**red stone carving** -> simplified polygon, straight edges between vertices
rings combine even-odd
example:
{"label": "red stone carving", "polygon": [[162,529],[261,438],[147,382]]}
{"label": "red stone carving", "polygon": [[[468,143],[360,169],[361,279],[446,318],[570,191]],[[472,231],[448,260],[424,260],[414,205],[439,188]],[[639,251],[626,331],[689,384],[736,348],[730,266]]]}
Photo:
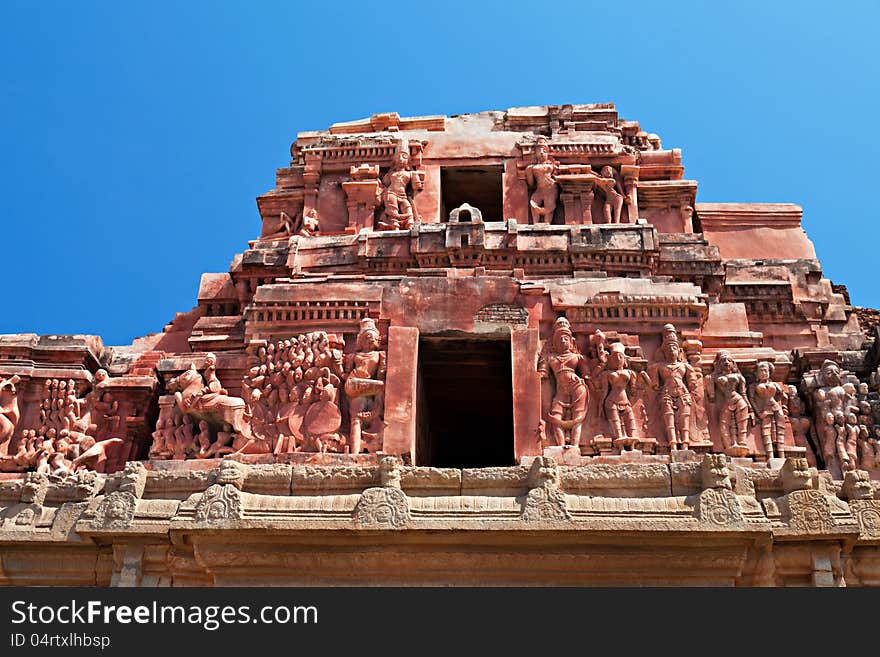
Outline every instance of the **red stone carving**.
{"label": "red stone carving", "polygon": [[804,449],[808,463],[812,467],[816,467],[816,454],[809,438],[812,426],[812,419],[807,415],[803,401],[800,397],[795,386],[791,385],[788,388],[788,417],[792,432],[795,446]]}
{"label": "red stone carving", "polygon": [[659,391],[659,408],[670,450],[688,449],[690,445],[690,422],[693,404],[690,389],[694,386],[697,377],[693,367],[684,360],[677,332],[673,325],[668,324],[663,327],[662,343],[658,353],[659,362],[651,365],[648,371],[648,380],[653,388]]}
{"label": "red stone carving", "polygon": [[381,445],[382,431],[382,412],[384,404],[384,381],[387,370],[387,353],[379,349],[380,343],[380,336],[373,319],[367,318],[361,321],[356,346],[356,352],[346,357],[345,370],[345,393],[349,403],[350,426],[349,445],[351,453],[359,454],[365,445],[371,453],[376,451],[376,446]]}
{"label": "red stone carving", "polygon": [[772,362],[762,361],[757,364],[756,373],[757,380],[748,387],[749,399],[754,412],[755,420],[760,430],[765,452],[768,458],[774,455],[782,459],[785,455],[786,416],[785,411],[787,390],[781,384],[770,380],[775,368]]}
{"label": "red stone carving", "polygon": [[410,165],[410,156],[408,150],[399,150],[395,155],[393,165],[383,179],[382,201],[384,205],[384,213],[377,223],[377,230],[388,230],[411,229],[417,217],[417,212],[408,191],[410,187],[414,193],[423,188],[423,182],[420,172],[411,170]]}
{"label": "red stone carving", "polygon": [[20,415],[18,404],[16,384],[21,380],[16,374],[8,378],[0,379],[0,458],[8,456],[9,452],[10,442],[17,426]]}
{"label": "red stone carving", "polygon": [[741,374],[730,352],[723,350],[717,353],[712,374],[707,378],[708,388],[707,397],[714,405],[718,420],[719,429],[726,454],[733,456],[746,456],[750,450],[747,440],[748,431],[754,415],[747,398],[747,386],[745,377]]}
{"label": "red stone carving", "polygon": [[842,475],[842,471],[855,469],[858,463],[856,450],[860,431],[857,421],[859,409],[855,385],[834,361],[826,359],[817,373],[805,377],[805,387],[810,393],[813,406],[813,421],[822,457],[827,467]]}
{"label": "red stone carving", "polygon": [[551,223],[557,203],[558,189],[555,175],[559,169],[559,163],[550,157],[548,144],[546,138],[538,137],[534,147],[534,153],[535,161],[525,169],[526,179],[530,187],[534,186],[535,190],[531,195],[529,201],[531,213],[531,224]]}
{"label": "red stone carving", "polygon": [[[548,432],[557,446],[571,445],[580,446],[582,424],[586,418],[588,399],[588,390],[584,379],[588,376],[586,359],[578,350],[574,342],[570,322],[564,317],[559,317],[554,324],[552,337],[538,361],[538,370],[543,380],[547,382],[548,409],[544,414],[544,420],[548,426]],[[550,379],[551,372],[553,377],[552,383]]]}
{"label": "red stone carving", "polygon": [[[231,455],[268,462],[373,463],[379,451],[426,465],[432,458],[419,450],[426,391],[420,346],[425,340],[503,340],[510,343],[508,378],[490,384],[512,394],[510,440],[516,462],[549,450],[568,466],[608,457],[690,459],[688,453],[668,457],[667,450],[719,451],[760,461],[820,449],[818,461],[836,476],[856,464],[877,475],[880,393],[858,386],[874,363],[845,293],[823,278],[796,205],[697,203],[697,181],[684,179],[683,156],[632,121],[621,120],[612,104],[548,106],[450,117],[400,117],[390,112],[297,136],[288,165],[277,170],[275,188],[260,197],[261,236],[234,260],[228,273],[204,275],[194,311],[182,313],[161,332],[127,346],[106,348],[93,336],[0,336],[0,469],[62,471],[80,458],[114,471],[130,459],[197,460]],[[838,384],[824,384],[823,360],[844,360],[855,371]],[[471,400],[445,401],[457,409],[484,403],[472,392]],[[790,391],[803,375],[802,398]]]}
{"label": "red stone carving", "polygon": [[91,390],[82,399],[78,396],[76,380],[72,379],[48,379],[44,381],[38,417],[16,439],[14,435],[19,416],[15,384],[22,380],[16,375],[0,384],[0,470],[34,470],[40,473],[60,476],[84,468],[102,471],[122,452],[127,456],[127,445],[119,404],[108,387],[109,376],[105,370],[99,369],[95,374]]}

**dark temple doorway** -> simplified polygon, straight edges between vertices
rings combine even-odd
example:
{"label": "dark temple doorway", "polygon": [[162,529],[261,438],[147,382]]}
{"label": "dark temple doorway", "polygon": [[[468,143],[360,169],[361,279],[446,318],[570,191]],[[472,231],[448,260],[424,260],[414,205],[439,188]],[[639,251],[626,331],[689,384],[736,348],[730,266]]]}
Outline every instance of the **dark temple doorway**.
{"label": "dark temple doorway", "polygon": [[503,167],[487,165],[485,166],[457,167],[441,167],[441,221],[448,221],[449,213],[465,203],[477,208],[481,211],[483,220],[492,222],[503,221]]}
{"label": "dark temple doorway", "polygon": [[514,446],[511,347],[509,340],[423,337],[419,340],[418,375],[416,465],[460,468],[515,465]]}

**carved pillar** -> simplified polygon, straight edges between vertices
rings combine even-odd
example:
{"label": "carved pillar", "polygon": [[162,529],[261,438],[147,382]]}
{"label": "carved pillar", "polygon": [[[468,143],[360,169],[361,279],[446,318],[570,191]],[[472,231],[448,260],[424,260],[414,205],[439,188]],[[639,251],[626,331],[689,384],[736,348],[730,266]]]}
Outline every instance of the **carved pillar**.
{"label": "carved pillar", "polygon": [[304,157],[305,163],[305,168],[303,174],[304,185],[305,185],[304,195],[303,218],[307,217],[310,210],[318,211],[318,189],[321,173],[321,155],[313,154],[307,152]]}
{"label": "carved pillar", "polygon": [[380,168],[376,165],[363,164],[357,167],[352,166],[350,170],[351,181],[341,183],[347,198],[348,220],[348,228],[355,232],[359,232],[364,229],[372,229],[375,209],[380,203],[381,186],[378,179]]}
{"label": "carved pillar", "polygon": [[593,183],[587,183],[589,188],[580,195],[581,204],[582,224],[592,224],[592,207],[594,196]]}
{"label": "carved pillar", "polygon": [[108,455],[105,472],[114,472],[123,468],[126,462],[138,460],[146,450],[152,427],[147,426],[146,418],[158,381],[154,375],[148,376],[126,376],[109,378],[102,389],[109,392],[118,403],[118,425],[104,427],[106,420],[101,417],[92,418],[98,425],[97,441],[115,437],[123,438],[125,442]]}
{"label": "carved pillar", "polygon": [[387,362],[388,368],[386,380],[385,415],[386,428],[384,435],[383,450],[386,454],[414,456],[416,432],[416,395],[418,363],[418,329],[409,327],[390,327],[388,334]]}
{"label": "carved pillar", "polygon": [[624,186],[624,190],[629,200],[628,209],[628,223],[636,223],[639,216],[637,190],[639,174],[639,167],[630,165],[622,165],[621,170]]}
{"label": "carved pillar", "polygon": [[594,182],[595,176],[591,173],[578,170],[556,176],[562,191],[561,198],[563,203],[565,216],[565,223],[569,225],[592,224],[592,205],[594,194]]}
{"label": "carved pillar", "polygon": [[520,462],[523,456],[540,456],[542,452],[540,429],[541,413],[541,380],[535,366],[535,355],[538,351],[538,328],[513,329],[511,336],[512,375],[514,415],[514,452],[516,461]]}
{"label": "carved pillar", "polygon": [[565,220],[567,224],[572,222],[568,219],[575,216],[577,211],[575,203],[575,194],[567,192],[560,194],[560,198],[563,204]]}
{"label": "carved pillar", "polygon": [[691,205],[685,205],[680,208],[680,213],[682,221],[682,231],[685,233],[693,233],[693,228],[692,217],[694,209]]}

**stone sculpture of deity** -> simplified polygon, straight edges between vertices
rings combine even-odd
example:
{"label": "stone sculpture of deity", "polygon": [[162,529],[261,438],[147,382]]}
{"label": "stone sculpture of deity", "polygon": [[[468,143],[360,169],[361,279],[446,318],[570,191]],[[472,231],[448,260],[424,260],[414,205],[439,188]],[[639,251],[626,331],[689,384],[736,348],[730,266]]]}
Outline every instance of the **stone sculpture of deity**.
{"label": "stone sculpture of deity", "polygon": [[387,365],[387,353],[380,349],[380,334],[373,319],[366,318],[360,321],[360,328],[356,343],[356,351],[346,356],[345,367],[346,376],[344,390],[348,400],[350,419],[349,448],[351,453],[357,454],[361,452],[366,438],[372,443],[382,432],[382,416]]}
{"label": "stone sculpture of deity", "polygon": [[603,215],[605,223],[620,223],[622,210],[625,201],[629,198],[624,192],[620,183],[615,176],[613,168],[606,165],[601,168],[600,175],[596,180],[596,184],[602,192],[604,197],[603,208]]}
{"label": "stone sculpture of deity", "polygon": [[7,456],[9,453],[9,446],[20,416],[17,395],[16,384],[20,382],[20,378],[16,374],[11,377],[0,379],[0,456]]}
{"label": "stone sculpture of deity", "polygon": [[683,360],[680,342],[675,327],[671,324],[666,324],[663,328],[663,334],[659,353],[661,362],[650,365],[646,376],[653,389],[660,392],[659,406],[670,450],[688,449],[690,441],[690,420],[693,404],[690,388],[695,380],[695,370],[690,364]]}
{"label": "stone sculpture of deity", "polygon": [[408,186],[415,191],[422,189],[422,179],[418,173],[409,169],[409,153],[405,150],[401,150],[396,153],[393,165],[383,179],[382,201],[384,205],[384,214],[377,224],[379,230],[390,230],[409,229],[414,225],[415,212],[413,203],[407,192]]}
{"label": "stone sculpture of deity", "polygon": [[707,379],[707,398],[714,403],[718,413],[719,429],[726,454],[733,456],[744,456],[748,454],[747,436],[752,411],[747,398],[747,386],[745,377],[741,374],[730,352],[721,349],[716,355],[713,371]]}
{"label": "stone sculpture of deity", "polygon": [[812,394],[815,430],[819,439],[819,446],[826,467],[830,469],[832,463],[836,463],[842,471],[856,468],[856,462],[847,449],[847,444],[850,440],[850,434],[856,434],[851,442],[857,443],[858,428],[856,418],[858,411],[858,404],[852,384],[844,383],[842,371],[835,361],[825,360],[814,382]]}
{"label": "stone sculpture of deity", "polygon": [[788,407],[787,412],[789,423],[791,427],[795,446],[806,448],[806,457],[810,466],[815,467],[816,463],[815,453],[809,438],[811,428],[813,423],[811,419],[806,412],[803,400],[801,399],[795,386],[789,384],[787,397]]}
{"label": "stone sculpture of deity", "polygon": [[759,426],[764,447],[768,458],[775,456],[782,459],[785,455],[786,399],[787,388],[771,379],[775,366],[770,361],[762,361],[757,364],[756,373],[756,382],[751,384],[748,390],[749,398]]}
{"label": "stone sculpture of deity", "polygon": [[555,389],[545,421],[550,427],[550,431],[557,446],[573,445],[578,447],[581,438],[582,424],[586,416],[588,401],[588,392],[585,379],[588,375],[586,358],[580,353],[574,341],[571,325],[565,317],[560,317],[555,321],[549,347],[538,359],[538,371],[542,379],[548,379],[551,372],[555,383]]}
{"label": "stone sculpture of deity", "polygon": [[692,427],[691,443],[704,443],[709,442],[709,421],[705,403],[706,390],[704,376],[701,364],[701,358],[703,347],[701,340],[690,339],[684,342],[683,347],[686,359],[693,369],[692,378],[689,387],[692,398]]}
{"label": "stone sculpture of deity", "polygon": [[539,137],[535,146],[535,163],[528,166],[525,171],[527,183],[529,187],[535,186],[530,198],[531,220],[533,224],[552,223],[553,215],[557,204],[558,194],[558,188],[555,176],[560,165],[550,157],[549,145],[546,138]]}
{"label": "stone sculpture of deity", "polygon": [[598,389],[602,399],[602,408],[609,424],[614,441],[624,449],[632,448],[635,442],[636,419],[630,397],[634,392],[638,380],[636,372],[627,368],[627,358],[625,354],[625,346],[621,343],[616,343],[611,346],[607,359],[606,369],[600,373],[598,377],[592,380],[593,386]]}

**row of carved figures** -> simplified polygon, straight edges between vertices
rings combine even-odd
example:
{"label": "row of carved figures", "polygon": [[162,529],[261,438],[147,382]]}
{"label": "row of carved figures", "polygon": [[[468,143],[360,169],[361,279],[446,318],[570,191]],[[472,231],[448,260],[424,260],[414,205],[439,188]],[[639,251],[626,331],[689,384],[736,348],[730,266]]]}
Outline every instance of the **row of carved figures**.
{"label": "row of carved figures", "polygon": [[120,422],[119,405],[105,385],[109,374],[100,368],[95,374],[92,389],[81,399],[77,393],[75,380],[46,379],[37,426],[26,428],[16,437],[15,430],[20,418],[16,385],[21,381],[17,375],[0,380],[0,470],[30,470],[45,474],[61,476],[81,470],[103,471],[109,450],[125,441],[119,435]]}
{"label": "row of carved figures", "polygon": [[[534,162],[525,167],[526,184],[534,189],[529,199],[531,222],[535,224],[545,224],[552,223],[559,196],[559,183],[558,176],[565,173],[565,168],[551,156],[549,144],[545,137],[538,137],[534,147]],[[588,207],[585,211],[590,217],[591,223],[621,223],[623,219],[623,211],[626,207],[629,223],[635,223],[635,189],[637,184],[635,180],[624,180],[613,167],[606,165],[600,168],[598,175],[590,168],[584,173],[584,166],[576,166],[577,174],[583,183],[588,183],[590,190],[599,190],[601,199],[599,215],[594,217],[592,207]],[[587,205],[592,206],[593,191],[589,191]]]}
{"label": "row of carved figures", "polygon": [[[769,361],[758,362],[752,382],[741,373],[731,353],[723,349],[716,354],[712,372],[705,377],[700,367],[702,344],[696,340],[681,341],[673,324],[664,326],[660,347],[648,369],[638,372],[630,369],[625,345],[619,342],[610,344],[601,330],[590,336],[588,354],[582,354],[576,344],[570,322],[562,316],[554,324],[552,335],[539,356],[537,369],[545,383],[543,395],[543,430],[547,444],[581,446],[584,431],[591,431],[594,444],[606,438],[599,430],[606,427],[612,443],[620,449],[630,449],[640,443],[650,443],[648,421],[655,418],[670,450],[713,446],[709,433],[716,433],[726,454],[743,458],[753,452],[748,437],[755,434],[768,458],[805,452],[814,464],[817,451],[828,468],[833,464],[842,471],[880,466],[880,451],[877,439],[880,434],[880,395],[869,392],[868,385],[846,377],[835,361],[826,361],[817,375],[805,377],[803,388],[813,417],[809,417],[796,387],[773,380],[775,365]],[[786,446],[786,426],[790,426],[796,450]]]}
{"label": "row of carved figures", "polygon": [[[728,351],[717,352],[711,373],[704,375],[700,365],[702,346],[698,340],[681,340],[674,326],[664,326],[660,346],[652,361],[640,371],[631,370],[625,344],[609,341],[600,330],[589,337],[586,355],[579,352],[569,320],[560,316],[538,357],[537,368],[542,379],[543,431],[547,444],[578,446],[603,442],[623,450],[646,446],[662,437],[670,450],[697,448],[743,457],[755,453],[753,442],[770,458],[803,454],[837,472],[880,468],[880,373],[864,384],[828,359],[819,370],[804,375],[800,389],[774,380],[774,363],[759,361],[753,379],[747,380]],[[167,384],[169,394],[160,398],[160,411],[149,456],[158,459],[217,458],[228,454],[309,452],[374,453],[382,450],[384,398],[387,360],[374,319],[362,319],[354,350],[346,354],[341,336],[319,331],[251,347],[252,362],[242,381],[243,399],[229,395],[217,377],[215,356],[208,354],[201,373],[194,364]],[[20,417],[15,376],[0,380],[0,466],[5,470],[28,470],[57,475],[84,469],[103,471],[109,450],[119,449],[124,441],[119,405],[109,388],[107,371],[97,370],[90,392],[79,398],[74,380],[47,379],[37,421],[15,434]]]}
{"label": "row of carved figures", "polygon": [[380,335],[374,320],[367,318],[361,321],[354,352],[343,354],[344,342],[341,337],[321,331],[304,334],[274,343],[254,345],[251,351],[254,360],[242,380],[243,398],[230,397],[217,378],[213,353],[207,355],[203,374],[193,365],[169,384],[174,400],[160,401],[160,415],[150,451],[151,458],[163,459],[214,458],[233,453],[244,454],[307,452],[372,453],[381,449],[382,442],[386,352],[380,349]]}
{"label": "row of carved figures", "polygon": [[[526,185],[532,190],[529,200],[530,218],[533,224],[551,224],[558,204],[560,189],[559,175],[574,175],[587,190],[585,215],[591,223],[634,223],[636,218],[636,180],[622,177],[619,171],[609,165],[602,166],[597,173],[585,165],[577,165],[573,168],[562,165],[551,156],[548,139],[538,136],[533,148],[533,161],[523,169]],[[419,218],[413,196],[424,187],[424,172],[410,167],[410,154],[405,150],[399,150],[395,155],[391,169],[379,180],[379,167],[367,164],[351,168],[351,182],[343,185],[348,197],[349,224],[360,228],[367,227],[377,230],[409,230]],[[320,232],[320,224],[316,208],[310,207],[294,218],[281,210],[278,222],[266,239],[290,236],[311,237]],[[595,192],[599,193],[600,202],[596,217],[591,203]],[[374,214],[379,207],[385,208],[374,221]],[[373,183],[372,187],[364,187],[364,183]]]}
{"label": "row of carved figures", "polygon": [[[352,187],[344,187],[349,197],[349,213],[356,216],[350,217],[350,223],[360,228],[366,227],[378,230],[408,230],[419,220],[413,197],[424,186],[424,173],[411,167],[409,152],[400,149],[395,155],[391,169],[379,180],[379,166],[367,165],[351,168]],[[317,208],[304,208],[302,215],[293,220],[284,210],[279,215],[279,220],[272,233],[267,238],[291,236],[310,237],[319,233],[320,225]],[[371,220],[379,207],[384,208],[376,220]]]}

